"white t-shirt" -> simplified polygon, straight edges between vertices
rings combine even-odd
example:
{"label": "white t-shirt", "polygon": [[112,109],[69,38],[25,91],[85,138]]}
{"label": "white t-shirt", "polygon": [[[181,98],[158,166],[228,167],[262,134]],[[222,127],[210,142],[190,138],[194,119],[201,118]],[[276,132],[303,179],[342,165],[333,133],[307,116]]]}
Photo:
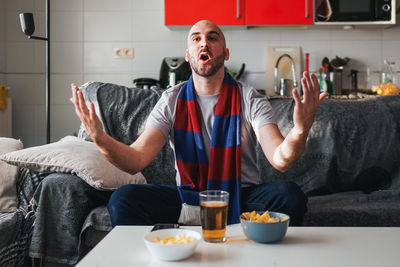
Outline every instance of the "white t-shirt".
{"label": "white t-shirt", "polygon": [[[258,135],[258,129],[267,124],[276,124],[276,118],[272,108],[268,100],[256,91],[256,89],[242,82],[238,81],[240,91],[242,98],[240,120],[241,118],[241,136],[242,158],[242,173],[241,182],[243,187],[253,184],[258,184],[261,182],[259,169],[257,163],[257,155],[256,150]],[[167,137],[171,134],[170,144],[175,153],[174,134],[173,129],[178,96],[183,83],[181,83],[164,91],[161,97],[150,114],[147,120],[146,127],[153,127],[158,129]],[[200,107],[202,115],[202,130],[203,140],[208,156],[214,115],[213,115],[218,98],[218,95],[200,95],[196,94],[196,99]],[[175,162],[175,167],[177,171],[177,175],[176,179],[177,185],[180,185],[180,176]]]}

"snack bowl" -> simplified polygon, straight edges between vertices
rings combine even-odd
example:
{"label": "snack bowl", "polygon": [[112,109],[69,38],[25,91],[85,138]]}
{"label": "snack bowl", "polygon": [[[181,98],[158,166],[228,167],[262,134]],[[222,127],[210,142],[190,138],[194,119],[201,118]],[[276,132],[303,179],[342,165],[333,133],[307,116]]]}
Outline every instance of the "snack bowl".
{"label": "snack bowl", "polygon": [[[246,220],[241,215],[240,219],[241,225],[245,235],[250,239],[256,242],[261,243],[270,243],[279,241],[284,238],[289,224],[290,218],[289,216],[283,213],[273,212],[269,212],[269,216],[279,218],[281,222],[257,222]],[[262,215],[265,211],[257,211],[258,214]],[[285,217],[286,215],[288,219],[284,221],[282,221]]]}
{"label": "snack bowl", "polygon": [[[182,260],[187,258],[191,256],[194,252],[201,238],[201,234],[195,231],[190,230],[186,229],[162,229],[164,230],[159,230],[148,233],[144,238],[146,246],[152,255],[161,260],[169,261],[173,261]],[[182,236],[180,235],[184,235],[187,237],[191,237],[196,239],[188,243],[182,244],[163,244],[155,242],[156,238],[164,239],[170,237]]]}

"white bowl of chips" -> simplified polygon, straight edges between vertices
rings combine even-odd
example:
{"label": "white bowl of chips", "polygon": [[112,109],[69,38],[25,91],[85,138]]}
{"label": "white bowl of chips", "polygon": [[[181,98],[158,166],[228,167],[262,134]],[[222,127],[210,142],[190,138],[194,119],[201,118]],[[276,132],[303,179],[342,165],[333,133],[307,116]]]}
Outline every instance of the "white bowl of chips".
{"label": "white bowl of chips", "polygon": [[146,246],[152,255],[161,260],[170,261],[174,261],[181,260],[185,259],[189,257],[194,253],[197,246],[201,238],[201,234],[195,231],[190,230],[186,229],[162,229],[164,230],[159,230],[148,233],[144,238]]}
{"label": "white bowl of chips", "polygon": [[270,243],[279,241],[284,238],[285,234],[286,234],[290,219],[288,215],[282,213],[274,212],[255,211],[251,212],[243,213],[240,217],[241,225],[244,232],[247,237],[252,240],[256,242],[263,243]]}

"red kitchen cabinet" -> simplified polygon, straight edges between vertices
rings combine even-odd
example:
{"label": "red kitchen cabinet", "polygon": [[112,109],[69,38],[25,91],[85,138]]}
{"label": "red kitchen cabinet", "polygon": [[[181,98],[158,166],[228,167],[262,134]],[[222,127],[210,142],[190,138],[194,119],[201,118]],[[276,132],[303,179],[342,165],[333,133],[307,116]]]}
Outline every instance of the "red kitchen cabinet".
{"label": "red kitchen cabinet", "polygon": [[313,0],[287,0],[283,1],[275,0],[204,0],[200,1],[190,0],[165,0],[165,25],[192,25],[196,22],[203,19],[207,19],[212,21],[219,25],[285,25],[308,24],[313,24],[312,14],[313,8]]}
{"label": "red kitchen cabinet", "polygon": [[240,0],[245,2],[245,25],[285,25],[308,24],[313,24],[312,14],[313,6],[313,0],[287,0],[283,1],[275,0]]}
{"label": "red kitchen cabinet", "polygon": [[204,0],[200,1],[192,0],[165,0],[165,25],[192,25],[199,20],[206,19],[210,20],[219,25],[244,25],[244,12],[245,0]]}

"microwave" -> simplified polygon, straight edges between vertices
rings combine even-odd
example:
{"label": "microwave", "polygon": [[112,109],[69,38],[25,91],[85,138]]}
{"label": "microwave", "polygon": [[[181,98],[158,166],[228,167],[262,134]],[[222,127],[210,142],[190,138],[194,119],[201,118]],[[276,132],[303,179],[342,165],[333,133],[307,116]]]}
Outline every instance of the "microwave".
{"label": "microwave", "polygon": [[395,0],[324,0],[321,2],[325,2],[325,8],[329,8],[330,14],[326,21],[335,22],[353,22],[386,21],[390,21],[392,14],[392,9],[396,9]]}

